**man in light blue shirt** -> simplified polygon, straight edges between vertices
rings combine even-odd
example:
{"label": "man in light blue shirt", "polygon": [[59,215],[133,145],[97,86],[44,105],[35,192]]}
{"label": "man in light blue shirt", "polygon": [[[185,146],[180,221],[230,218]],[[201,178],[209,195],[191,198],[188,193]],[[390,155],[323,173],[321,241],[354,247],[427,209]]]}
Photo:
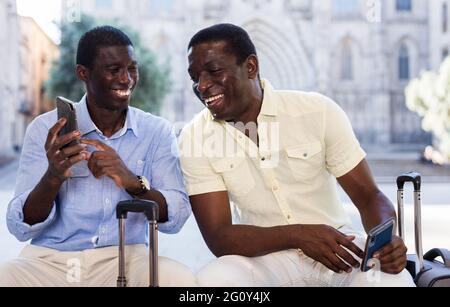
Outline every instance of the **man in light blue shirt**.
{"label": "man in light blue shirt", "polygon": [[[175,138],[170,125],[167,121],[129,106],[130,99],[138,81],[138,68],[131,41],[121,30],[106,26],[88,31],[80,40],[77,53],[77,77],[86,84],[87,93],[76,106],[79,131],[62,136],[57,135],[65,123],[65,119],[58,120],[56,110],[38,117],[28,127],[23,148],[14,199],[9,204],[7,215],[7,224],[10,231],[20,241],[32,240],[17,260],[0,266],[0,286],[59,286],[70,285],[93,286],[114,286],[117,272],[118,225],[114,210],[119,201],[135,198],[155,201],[159,204],[160,219],[159,230],[166,233],[176,233],[181,229],[191,212],[180,169]],[[144,216],[139,214],[129,214],[126,233],[128,278],[130,285],[141,286],[148,285],[148,263],[145,246],[146,238],[146,221]],[[193,286],[196,280],[189,269],[172,260],[160,257],[160,282],[162,286]],[[80,144],[64,146],[77,139]]]}

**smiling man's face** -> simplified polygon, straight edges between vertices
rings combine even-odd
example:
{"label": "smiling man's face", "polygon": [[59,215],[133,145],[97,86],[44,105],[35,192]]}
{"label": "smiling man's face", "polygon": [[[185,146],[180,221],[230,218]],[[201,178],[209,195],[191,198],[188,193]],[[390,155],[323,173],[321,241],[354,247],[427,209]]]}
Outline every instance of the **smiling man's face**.
{"label": "smiling man's face", "polygon": [[100,47],[97,52],[92,69],[88,69],[88,76],[86,83],[89,97],[93,99],[98,106],[113,111],[121,111],[128,108],[132,94],[138,82],[139,76],[138,69],[138,65],[134,54],[134,50],[132,46],[111,46],[107,47]]}
{"label": "smiling man's face", "polygon": [[202,102],[211,112],[216,120],[237,121],[248,109],[251,101],[249,76],[247,66],[247,61],[238,65],[237,57],[229,52],[226,47],[227,42],[221,41],[198,44],[190,48],[188,56],[189,64],[189,74],[193,82],[193,90]]}

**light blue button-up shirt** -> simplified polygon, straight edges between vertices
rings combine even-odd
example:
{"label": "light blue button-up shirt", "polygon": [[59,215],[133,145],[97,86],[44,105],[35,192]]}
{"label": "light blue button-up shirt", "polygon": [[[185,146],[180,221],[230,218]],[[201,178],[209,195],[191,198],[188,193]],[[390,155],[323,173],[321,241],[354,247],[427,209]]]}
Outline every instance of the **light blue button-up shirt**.
{"label": "light blue button-up shirt", "polygon": [[[86,160],[72,167],[72,176],[63,183],[50,214],[44,222],[31,226],[24,222],[23,208],[30,192],[34,189],[48,168],[48,162],[44,147],[48,132],[57,120],[57,112],[54,110],[36,118],[27,129],[21,157],[14,198],[9,204],[7,214],[7,223],[9,231],[20,241],[32,240],[31,244],[63,251],[76,251],[118,245],[118,223],[115,213],[116,204],[120,201],[131,199],[130,195],[124,190],[117,187],[112,179],[105,177],[97,180],[88,169]],[[128,110],[125,126],[110,138],[105,137],[93,122],[87,108],[85,96],[76,106],[78,125],[84,139],[99,140],[111,147],[116,151],[130,170],[137,175],[142,175],[148,178],[152,187],[162,193],[168,205],[169,222],[159,224],[159,230],[166,233],[177,233],[189,217],[191,210],[180,168],[175,136],[170,125],[167,121],[132,107]],[[126,244],[145,244],[147,224],[142,214],[130,213],[126,222]],[[92,153],[96,148],[88,147]]]}

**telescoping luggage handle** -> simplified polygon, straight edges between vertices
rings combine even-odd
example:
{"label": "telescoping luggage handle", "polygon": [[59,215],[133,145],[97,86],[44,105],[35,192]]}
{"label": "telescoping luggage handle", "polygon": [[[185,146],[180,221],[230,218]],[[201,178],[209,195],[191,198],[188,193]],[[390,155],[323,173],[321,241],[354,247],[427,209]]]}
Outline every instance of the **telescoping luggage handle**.
{"label": "telescoping luggage handle", "polygon": [[415,241],[416,253],[418,258],[419,264],[419,269],[416,268],[416,272],[419,272],[424,269],[423,251],[422,246],[422,242],[421,209],[421,177],[420,173],[414,172],[410,172],[398,177],[397,179],[398,195],[397,193],[398,211],[398,222],[399,234],[401,238],[405,241],[404,217],[404,185],[408,182],[412,182],[414,187],[414,200],[415,232]]}
{"label": "telescoping luggage handle", "polygon": [[146,217],[149,223],[149,276],[150,287],[158,287],[158,238],[157,223],[159,216],[158,206],[156,202],[144,200],[130,200],[128,201],[123,201],[118,204],[116,210],[116,214],[119,221],[119,274],[117,282],[117,287],[127,287],[127,282],[125,272],[125,221],[127,218],[128,213],[143,213]]}

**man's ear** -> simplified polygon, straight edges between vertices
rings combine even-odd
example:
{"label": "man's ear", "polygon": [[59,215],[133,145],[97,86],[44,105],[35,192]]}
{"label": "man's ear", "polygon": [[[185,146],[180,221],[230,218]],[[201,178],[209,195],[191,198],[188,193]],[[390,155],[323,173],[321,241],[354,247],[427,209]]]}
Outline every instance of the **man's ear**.
{"label": "man's ear", "polygon": [[80,81],[87,82],[87,81],[89,77],[89,69],[82,65],[77,64],[79,65],[76,65],[76,73],[77,77]]}
{"label": "man's ear", "polygon": [[247,67],[249,79],[255,79],[258,77],[259,73],[259,63],[258,59],[256,55],[251,55],[247,58],[246,63],[247,61]]}

